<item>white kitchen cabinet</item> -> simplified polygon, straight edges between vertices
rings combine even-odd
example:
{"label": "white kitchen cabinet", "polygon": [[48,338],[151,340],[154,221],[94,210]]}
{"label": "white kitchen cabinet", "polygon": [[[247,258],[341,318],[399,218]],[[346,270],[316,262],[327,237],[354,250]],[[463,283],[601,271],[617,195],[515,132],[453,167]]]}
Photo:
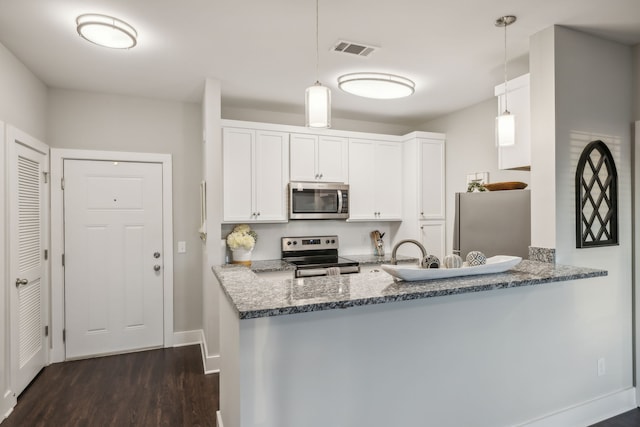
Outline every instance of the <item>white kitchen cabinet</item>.
{"label": "white kitchen cabinet", "polygon": [[286,222],[288,218],[287,211],[287,189],[289,173],[289,133],[269,131],[234,128],[223,128],[223,222]]}
{"label": "white kitchen cabinet", "polygon": [[347,171],[348,145],[347,138],[331,136],[323,136],[303,134],[292,134],[290,142],[290,181],[347,182],[348,175]]}
{"label": "white kitchen cabinet", "polygon": [[419,226],[420,232],[420,241],[425,248],[428,254],[437,256],[442,264],[443,259],[446,254],[446,232],[445,221],[421,221]]}
{"label": "white kitchen cabinet", "polygon": [[424,220],[441,220],[445,219],[445,151],[444,140],[440,139],[434,139],[418,138],[418,145],[420,164],[418,171],[419,199],[419,219]]}
{"label": "white kitchen cabinet", "polygon": [[349,221],[402,221],[402,145],[394,142],[377,141],[360,139],[349,139],[349,160],[350,210]]}
{"label": "white kitchen cabinet", "polygon": [[[507,108],[515,117],[515,144],[511,146],[498,147],[498,169],[530,170],[531,158],[531,142],[530,83],[529,74],[525,74],[507,82]],[[505,85],[502,84],[495,87],[495,94],[498,98],[498,114],[502,114],[505,109]]]}

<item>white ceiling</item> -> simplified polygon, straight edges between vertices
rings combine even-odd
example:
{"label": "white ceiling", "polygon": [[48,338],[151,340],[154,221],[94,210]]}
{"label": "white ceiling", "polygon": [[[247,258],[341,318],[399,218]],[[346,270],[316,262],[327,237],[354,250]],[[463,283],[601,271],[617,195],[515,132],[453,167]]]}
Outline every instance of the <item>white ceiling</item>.
{"label": "white ceiling", "polygon": [[[304,89],[315,81],[315,0],[48,0],[0,0],[0,42],[10,50],[49,87],[83,90],[200,102],[206,77],[218,78],[222,83],[223,106],[244,107],[290,112],[304,112]],[[529,36],[554,24],[563,25],[631,45],[640,44],[640,0],[319,0],[320,81],[332,89],[333,115],[403,124],[419,123],[492,97],[494,86],[502,81],[503,29],[494,26],[495,19],[506,14],[515,14],[519,20],[508,28],[509,78],[528,71]],[[416,81],[416,94],[399,100],[370,100],[347,94],[336,87],[338,75],[356,71],[373,71],[399,74]],[[101,13],[113,15],[133,25],[139,33],[138,45],[133,50],[123,51],[100,48],[81,39],[75,31],[75,16],[84,13]],[[331,47],[341,39],[381,47],[368,58],[330,52]]]}

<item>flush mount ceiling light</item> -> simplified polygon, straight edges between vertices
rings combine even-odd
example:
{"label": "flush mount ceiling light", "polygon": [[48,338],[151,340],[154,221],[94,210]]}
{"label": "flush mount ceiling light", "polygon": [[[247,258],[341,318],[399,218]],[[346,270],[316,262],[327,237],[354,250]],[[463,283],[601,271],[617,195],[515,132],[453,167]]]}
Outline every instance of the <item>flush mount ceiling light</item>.
{"label": "flush mount ceiling light", "polygon": [[338,78],[338,85],[344,91],[359,96],[377,99],[392,99],[406,97],[414,93],[415,89],[415,83],[408,79],[400,76],[384,73],[365,72],[361,73],[352,73],[343,75]]}
{"label": "flush mount ceiling light", "polygon": [[496,146],[510,146],[515,145],[515,116],[509,112],[507,102],[508,91],[507,84],[507,27],[516,21],[516,16],[507,15],[499,18],[495,21],[495,26],[500,27],[504,27],[504,112],[496,118]]}
{"label": "flush mount ceiling light", "polygon": [[128,49],[134,47],[137,43],[137,32],[132,26],[121,20],[110,16],[98,14],[84,14],[77,17],[76,21],[78,34],[89,42],[105,47],[119,49]]}
{"label": "flush mount ceiling light", "polygon": [[317,128],[331,128],[331,93],[330,89],[319,82],[319,50],[318,46],[319,32],[319,11],[318,0],[316,0],[316,82],[305,90],[305,121],[306,127]]}

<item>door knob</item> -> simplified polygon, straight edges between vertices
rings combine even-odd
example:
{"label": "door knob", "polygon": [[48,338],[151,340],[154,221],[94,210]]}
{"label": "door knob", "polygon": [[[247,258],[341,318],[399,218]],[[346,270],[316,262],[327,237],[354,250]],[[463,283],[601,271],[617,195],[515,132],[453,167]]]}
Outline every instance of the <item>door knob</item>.
{"label": "door knob", "polygon": [[158,258],[160,257],[160,253],[158,252],[154,252],[153,257],[157,259]]}
{"label": "door knob", "polygon": [[160,271],[161,267],[160,265],[156,264],[156,266],[155,264],[153,268],[156,272]]}
{"label": "door knob", "polygon": [[28,284],[28,280],[27,279],[23,279],[17,278],[16,281],[16,287],[18,287],[22,285],[26,285]]}

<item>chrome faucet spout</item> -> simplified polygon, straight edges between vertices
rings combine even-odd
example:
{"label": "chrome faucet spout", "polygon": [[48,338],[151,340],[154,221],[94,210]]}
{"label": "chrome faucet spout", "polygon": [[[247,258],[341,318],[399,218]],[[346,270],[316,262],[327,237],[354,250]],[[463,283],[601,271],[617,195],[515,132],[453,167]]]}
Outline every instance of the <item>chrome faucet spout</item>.
{"label": "chrome faucet spout", "polygon": [[422,264],[427,255],[427,252],[425,248],[421,243],[416,240],[412,239],[406,239],[399,242],[393,247],[391,257],[391,264],[396,265],[397,263],[396,255],[398,248],[402,245],[406,243],[411,243],[417,245],[420,250],[422,254],[422,257],[419,263],[422,267]]}

